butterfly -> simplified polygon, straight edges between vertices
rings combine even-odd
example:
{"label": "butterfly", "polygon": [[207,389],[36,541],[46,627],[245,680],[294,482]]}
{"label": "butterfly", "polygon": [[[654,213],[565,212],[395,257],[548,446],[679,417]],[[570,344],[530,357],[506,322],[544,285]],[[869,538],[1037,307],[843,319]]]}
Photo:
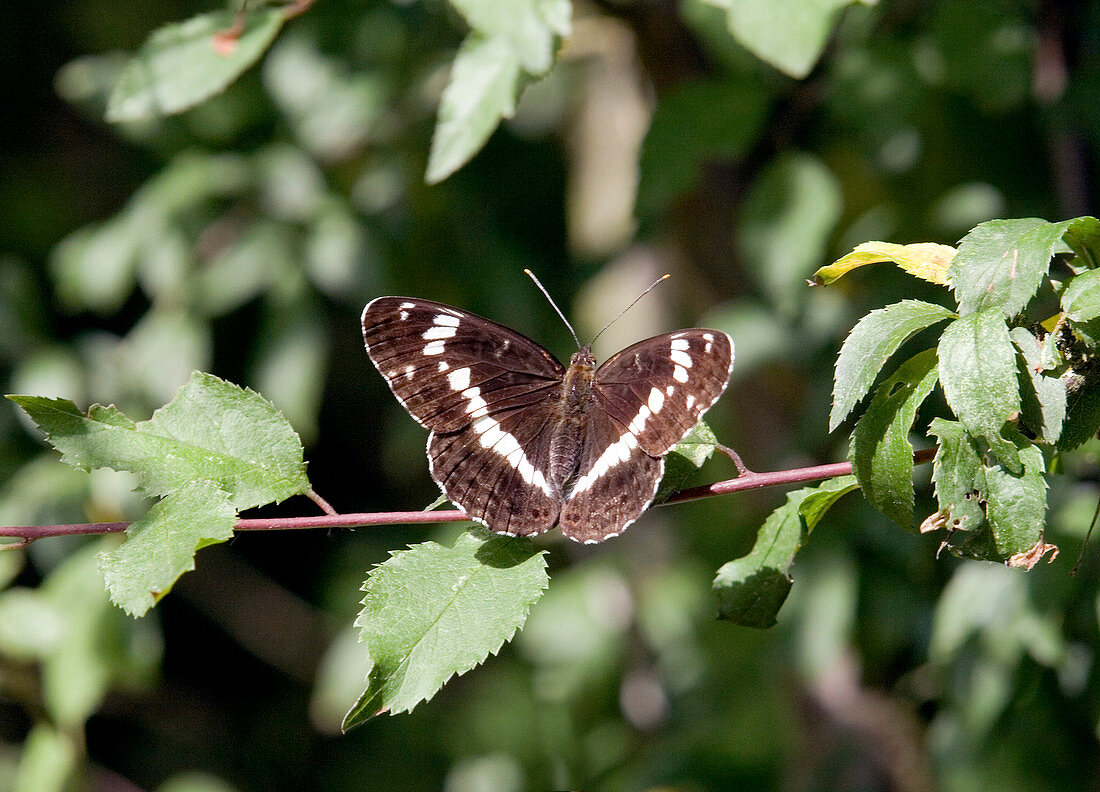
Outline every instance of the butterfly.
{"label": "butterfly", "polygon": [[694,328],[658,335],[629,346],[598,366],[588,344],[580,347],[565,367],[544,347],[504,325],[442,303],[417,298],[388,296],[370,301],[362,315],[363,337],[369,357],[409,415],[431,431],[426,445],[430,473],[448,499],[494,532],[518,537],[543,533],[558,524],[567,538],[592,544],[620,534],[651,505],[664,471],[664,455],[686,435],[723,392],[733,369],[733,342],[723,331]]}

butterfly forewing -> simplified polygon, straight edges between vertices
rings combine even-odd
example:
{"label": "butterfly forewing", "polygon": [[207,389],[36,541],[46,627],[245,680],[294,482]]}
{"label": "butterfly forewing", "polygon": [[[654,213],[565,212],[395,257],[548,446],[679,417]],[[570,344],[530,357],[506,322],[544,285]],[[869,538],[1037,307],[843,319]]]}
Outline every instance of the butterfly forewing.
{"label": "butterfly forewing", "polygon": [[369,355],[399,401],[419,423],[437,432],[458,431],[483,415],[510,410],[545,401],[549,393],[559,387],[564,369],[558,361],[539,345],[519,333],[485,318],[432,301],[398,297],[381,297],[368,304],[363,315],[364,339]]}
{"label": "butterfly forewing", "polygon": [[663,456],[697,423],[705,411],[711,407],[726,387],[733,366],[733,344],[726,334],[718,331],[696,328],[656,336],[630,346],[608,359],[596,372],[595,385],[596,400],[617,423],[636,437],[640,446],[652,456]]}

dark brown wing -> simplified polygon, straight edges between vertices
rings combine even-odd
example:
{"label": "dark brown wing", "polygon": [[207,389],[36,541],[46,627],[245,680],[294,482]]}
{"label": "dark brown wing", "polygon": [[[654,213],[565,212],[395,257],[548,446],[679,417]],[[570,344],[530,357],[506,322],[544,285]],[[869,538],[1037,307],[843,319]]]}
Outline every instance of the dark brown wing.
{"label": "dark brown wing", "polygon": [[557,522],[561,497],[545,477],[549,462],[552,411],[544,403],[476,419],[470,426],[453,433],[432,433],[428,442],[428,457],[432,476],[450,500],[495,532],[513,535],[530,535],[545,532]]}
{"label": "dark brown wing", "polygon": [[401,297],[380,297],[367,304],[362,319],[364,340],[369,356],[403,406],[421,425],[438,432],[454,432],[483,416],[513,410],[544,401],[560,383],[565,369],[548,351],[522,334],[482,317],[433,301]]}
{"label": "dark brown wing", "polygon": [[559,520],[564,536],[583,543],[595,543],[617,535],[638,518],[652,502],[663,473],[663,459],[649,454],[641,448],[634,434],[618,426],[597,402],[590,408],[586,439],[578,471],[562,506]]}
{"label": "dark brown wing", "polygon": [[719,331],[695,328],[653,337],[626,348],[603,363],[595,373],[595,399],[617,424],[634,435],[640,447],[654,457],[663,456],[693,427],[724,391],[733,366],[733,344],[728,335]]}

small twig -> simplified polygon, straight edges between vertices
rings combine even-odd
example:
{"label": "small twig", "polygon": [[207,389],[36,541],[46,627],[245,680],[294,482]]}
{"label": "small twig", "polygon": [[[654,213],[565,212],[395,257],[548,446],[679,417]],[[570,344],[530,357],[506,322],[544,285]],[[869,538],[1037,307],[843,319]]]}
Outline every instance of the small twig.
{"label": "small twig", "polygon": [[[339,514],[312,490],[307,495],[327,513],[308,517],[258,518],[239,519],[235,527],[236,531],[293,530],[324,528],[345,528],[405,524],[423,524],[465,521],[471,518],[462,510],[357,513]],[[679,491],[670,496],[663,505],[753,489],[816,481],[851,473],[851,463],[837,463],[804,468],[755,474],[747,469],[737,478]],[[0,537],[13,537],[21,540],[0,547],[4,549],[23,547],[41,538],[68,535],[101,534],[124,532],[131,524],[124,522],[35,526],[0,526]],[[914,454],[914,465],[929,461],[935,456],[935,449],[925,449]]]}
{"label": "small twig", "polygon": [[306,496],[316,503],[326,515],[336,515],[337,513],[329,503],[311,488],[306,494]]}
{"label": "small twig", "polygon": [[720,444],[715,444],[715,450],[731,459],[738,471],[739,477],[750,475],[754,475],[752,471],[747,468],[738,453],[731,448]]}

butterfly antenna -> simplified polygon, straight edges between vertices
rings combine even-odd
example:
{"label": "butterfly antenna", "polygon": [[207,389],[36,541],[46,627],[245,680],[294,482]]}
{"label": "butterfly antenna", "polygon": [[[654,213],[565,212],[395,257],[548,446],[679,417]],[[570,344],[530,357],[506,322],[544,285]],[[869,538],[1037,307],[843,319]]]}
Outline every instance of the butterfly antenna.
{"label": "butterfly antenna", "polygon": [[654,282],[640,294],[614,318],[605,325],[596,335],[592,340],[589,345],[590,346],[616,321],[620,318],[630,309],[662,282],[670,277],[670,274],[665,274],[659,278]]}
{"label": "butterfly antenna", "polygon": [[524,272],[528,275],[543,294],[565,324],[569,330],[575,342],[580,349],[581,345],[579,340],[572,326],[541,283],[531,270],[525,268]]}

